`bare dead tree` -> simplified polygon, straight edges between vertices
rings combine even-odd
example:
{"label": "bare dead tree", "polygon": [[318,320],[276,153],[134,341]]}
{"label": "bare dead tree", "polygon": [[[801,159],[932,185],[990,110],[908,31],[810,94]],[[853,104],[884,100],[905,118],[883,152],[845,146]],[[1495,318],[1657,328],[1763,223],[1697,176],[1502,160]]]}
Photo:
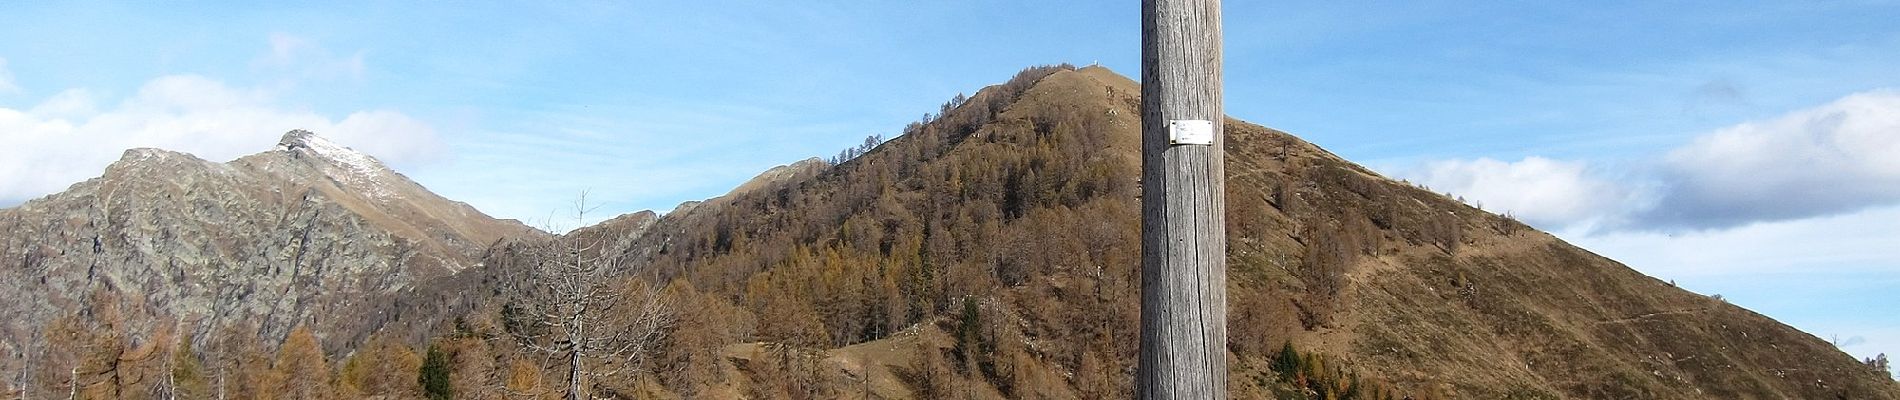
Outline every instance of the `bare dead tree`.
{"label": "bare dead tree", "polygon": [[[571,232],[554,239],[521,244],[517,249],[516,265],[506,266],[508,303],[503,310],[508,330],[521,345],[542,354],[545,362],[562,362],[567,373],[564,398],[574,400],[588,398],[590,387],[601,379],[640,370],[654,347],[660,342],[672,318],[658,287],[626,274],[626,264],[617,245],[624,233],[597,230]],[[574,204],[575,222],[580,224],[591,210],[584,192]]]}

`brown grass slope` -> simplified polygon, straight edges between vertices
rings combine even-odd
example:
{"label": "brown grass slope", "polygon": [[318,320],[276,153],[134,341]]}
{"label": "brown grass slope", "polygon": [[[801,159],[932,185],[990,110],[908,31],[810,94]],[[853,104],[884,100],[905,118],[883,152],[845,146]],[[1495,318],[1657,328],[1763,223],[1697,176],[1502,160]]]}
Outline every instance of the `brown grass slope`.
{"label": "brown grass slope", "polygon": [[[682,305],[683,321],[695,321],[694,309],[732,308],[722,316],[684,325],[672,335],[657,381],[675,394],[788,398],[955,397],[1110,398],[1130,395],[1138,313],[1138,84],[1104,68],[1045,67],[1027,70],[1013,80],[952,103],[873,151],[815,174],[756,187],[667,215],[640,232],[630,252],[644,272],[697,295]],[[1369,399],[1374,390],[1423,397],[1496,398],[1900,398],[1900,388],[1822,341],[1759,314],[1677,288],[1511,220],[1377,174],[1283,132],[1231,119],[1227,126],[1231,387],[1238,398],[1318,396],[1313,373],[1281,378],[1268,367],[1284,343],[1321,356],[1335,376],[1357,376],[1354,395]],[[1329,383],[1343,396],[1350,383]]]}

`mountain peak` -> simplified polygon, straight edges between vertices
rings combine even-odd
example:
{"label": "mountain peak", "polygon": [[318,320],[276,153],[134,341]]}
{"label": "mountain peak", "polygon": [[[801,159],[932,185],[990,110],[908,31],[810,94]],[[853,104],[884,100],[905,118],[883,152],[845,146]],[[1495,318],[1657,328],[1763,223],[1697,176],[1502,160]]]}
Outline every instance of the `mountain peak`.
{"label": "mountain peak", "polygon": [[321,140],[328,142],[311,131],[300,129],[294,129],[285,133],[280,139],[278,146],[285,149],[294,149],[300,147],[309,147],[309,142]]}
{"label": "mountain peak", "polygon": [[313,132],[296,128],[284,134],[277,145],[277,150],[290,151],[303,151],[342,161],[365,164],[379,164],[372,157],[345,146],[333,142]]}
{"label": "mountain peak", "polygon": [[190,154],[154,148],[132,148],[123,152],[120,158],[107,166],[107,175],[114,175],[127,173],[131,171],[162,170],[178,173],[181,169],[191,165],[217,165],[198,158]]}
{"label": "mountain peak", "polygon": [[275,150],[290,152],[293,158],[300,158],[304,155],[313,155],[320,159],[329,161],[333,165],[342,169],[347,173],[362,178],[377,176],[385,167],[373,157],[329,140],[313,132],[301,129],[287,131],[281,138]]}
{"label": "mountain peak", "polygon": [[161,159],[165,159],[177,157],[191,157],[187,154],[156,148],[132,148],[124,151],[120,159],[117,163],[138,162],[146,160]]}

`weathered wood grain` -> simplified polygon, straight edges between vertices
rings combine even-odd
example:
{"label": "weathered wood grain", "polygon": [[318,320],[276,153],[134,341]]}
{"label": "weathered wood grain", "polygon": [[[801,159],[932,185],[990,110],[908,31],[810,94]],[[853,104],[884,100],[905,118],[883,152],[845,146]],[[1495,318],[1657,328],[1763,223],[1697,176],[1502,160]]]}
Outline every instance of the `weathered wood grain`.
{"label": "weathered wood grain", "polygon": [[[1220,0],[1143,0],[1142,5],[1143,34],[1142,73],[1142,235],[1141,343],[1136,388],[1139,399],[1223,399],[1227,396],[1224,191],[1223,172],[1222,50]],[[1212,120],[1215,134],[1214,145],[1169,145],[1167,128],[1168,120]]]}

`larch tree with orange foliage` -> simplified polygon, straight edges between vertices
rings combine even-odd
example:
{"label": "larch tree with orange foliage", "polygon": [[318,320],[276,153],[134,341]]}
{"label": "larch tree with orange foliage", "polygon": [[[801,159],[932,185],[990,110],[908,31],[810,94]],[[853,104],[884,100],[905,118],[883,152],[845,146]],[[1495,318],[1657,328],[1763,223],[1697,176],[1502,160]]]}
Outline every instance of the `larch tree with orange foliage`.
{"label": "larch tree with orange foliage", "polygon": [[280,348],[273,366],[273,372],[281,379],[278,383],[276,394],[285,399],[329,399],[336,389],[330,383],[331,373],[321,348],[312,332],[306,326],[299,326],[291,331]]}
{"label": "larch tree with orange foliage", "polygon": [[421,395],[418,378],[423,360],[408,346],[386,334],[375,335],[345,362],[340,375],[339,390],[367,398],[415,398]]}

